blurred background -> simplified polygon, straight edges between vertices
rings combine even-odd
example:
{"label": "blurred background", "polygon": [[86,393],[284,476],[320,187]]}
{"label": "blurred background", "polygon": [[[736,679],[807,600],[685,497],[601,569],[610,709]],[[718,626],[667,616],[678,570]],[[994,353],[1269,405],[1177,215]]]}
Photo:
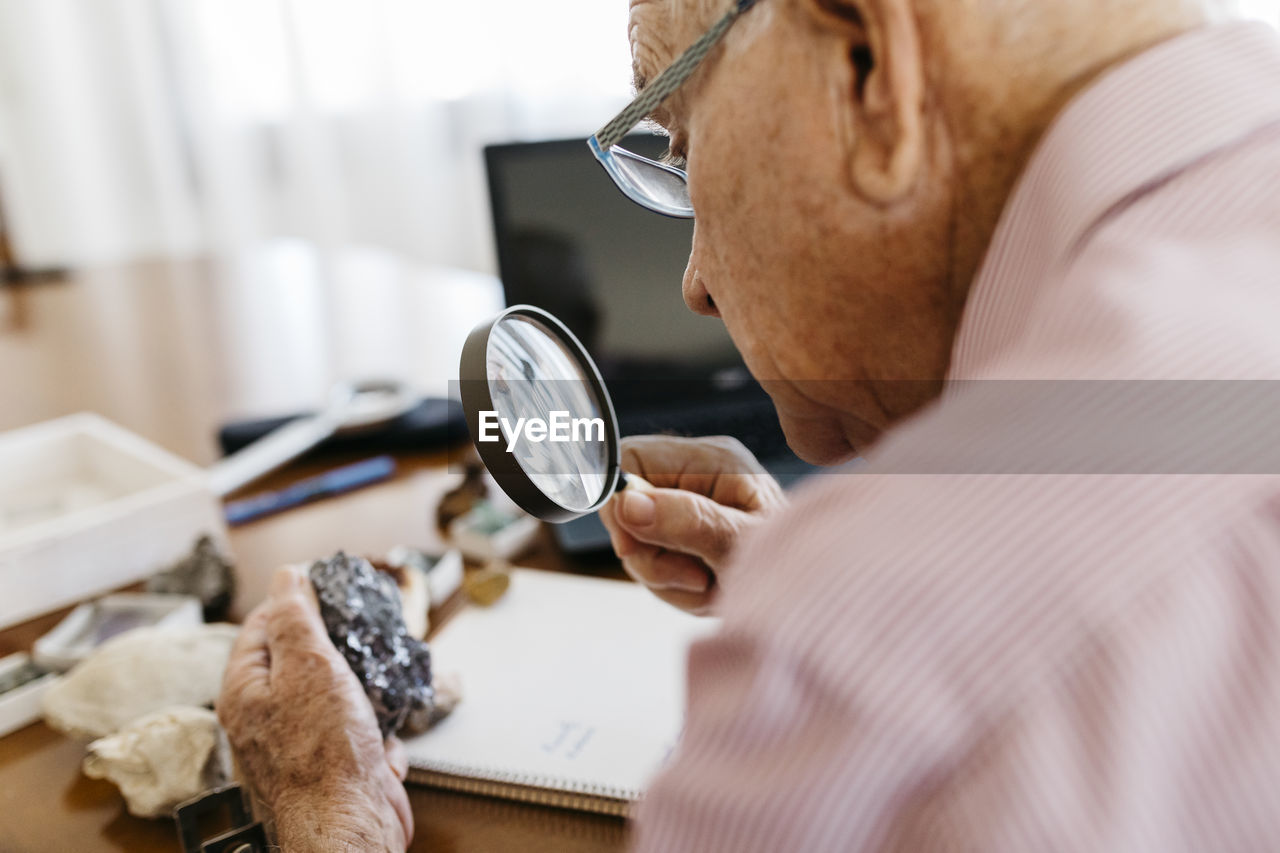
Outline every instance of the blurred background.
{"label": "blurred background", "polygon": [[0,195],[12,256],[25,267],[71,267],[234,249],[275,237],[298,237],[324,244],[355,243],[385,247],[431,262],[484,270],[494,269],[481,151],[482,143],[588,134],[628,100],[631,88],[625,2],[590,0],[458,2],[418,0],[0,0]]}
{"label": "blurred background", "polygon": [[[655,359],[683,358],[717,382],[740,366],[721,323],[690,315],[679,296],[691,225],[646,214],[617,193],[580,143],[632,97],[626,0],[446,2],[442,0],[0,0],[0,430],[83,410],[98,412],[194,460],[215,459],[214,430],[232,420],[314,409],[338,380],[378,376],[401,378],[426,395],[446,396],[467,330],[513,298],[572,313],[569,297],[595,300],[579,331],[600,360],[640,363],[651,376]],[[504,242],[492,208],[485,145],[552,139],[573,142],[508,151],[509,181]],[[1280,23],[1280,0],[1223,0],[1223,12]],[[539,237],[536,270],[524,270],[513,249]],[[567,232],[583,238],[583,248],[547,255]]]}
{"label": "blurred background", "polygon": [[[424,0],[0,0],[0,205],[12,257],[26,267],[70,267],[232,250],[276,237],[298,237],[321,244],[365,243],[431,262],[491,272],[495,266],[480,150],[483,143],[588,135],[631,95],[625,0],[493,0],[483,3]],[[1240,14],[1280,23],[1280,0],[1240,0],[1226,4]]]}

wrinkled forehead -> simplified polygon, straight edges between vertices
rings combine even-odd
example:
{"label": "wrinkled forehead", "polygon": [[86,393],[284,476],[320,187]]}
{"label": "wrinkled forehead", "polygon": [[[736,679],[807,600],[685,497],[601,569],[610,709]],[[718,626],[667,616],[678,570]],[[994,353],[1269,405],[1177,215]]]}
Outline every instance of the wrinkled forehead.
{"label": "wrinkled forehead", "polygon": [[710,24],[709,13],[711,7],[718,4],[701,0],[630,0],[629,33],[636,87],[638,91],[675,60],[675,58]]}

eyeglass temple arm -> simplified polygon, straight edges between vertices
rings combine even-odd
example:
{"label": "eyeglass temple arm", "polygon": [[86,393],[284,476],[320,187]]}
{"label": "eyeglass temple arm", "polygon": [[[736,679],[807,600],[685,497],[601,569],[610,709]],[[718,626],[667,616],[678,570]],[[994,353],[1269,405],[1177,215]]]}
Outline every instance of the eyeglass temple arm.
{"label": "eyeglass temple arm", "polygon": [[736,0],[735,5],[643,90],[639,96],[620,113],[597,132],[595,136],[601,150],[606,151],[615,145],[689,78],[708,52],[715,46],[738,16],[755,4],[759,0]]}

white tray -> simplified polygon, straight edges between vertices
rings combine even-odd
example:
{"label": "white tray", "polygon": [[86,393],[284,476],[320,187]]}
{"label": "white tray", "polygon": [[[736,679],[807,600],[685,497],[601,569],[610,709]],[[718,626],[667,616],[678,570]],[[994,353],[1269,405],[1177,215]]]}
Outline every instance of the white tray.
{"label": "white tray", "polygon": [[[48,673],[15,689],[0,694],[0,738],[39,719],[42,715],[42,696],[60,677],[52,673]],[[29,655],[19,653],[0,659],[0,675],[5,675],[22,667],[30,661]]]}
{"label": "white tray", "polygon": [[188,553],[201,533],[209,533],[225,549],[226,533],[220,502],[208,487],[204,471],[94,414],[80,414],[0,434],[0,629],[144,578]]}
{"label": "white tray", "polygon": [[48,671],[67,672],[90,655],[98,646],[119,634],[137,627],[181,627],[198,626],[203,623],[201,603],[195,596],[163,594],[136,593],[110,595],[78,606],[53,629],[34,643],[32,654],[37,665]]}

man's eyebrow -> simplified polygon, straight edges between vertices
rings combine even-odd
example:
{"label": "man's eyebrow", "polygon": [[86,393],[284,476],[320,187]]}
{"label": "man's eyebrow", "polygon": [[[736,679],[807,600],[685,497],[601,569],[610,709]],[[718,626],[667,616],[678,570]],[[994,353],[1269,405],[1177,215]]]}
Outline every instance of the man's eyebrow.
{"label": "man's eyebrow", "polygon": [[[635,66],[633,72],[633,81],[635,93],[635,97],[639,97],[651,80],[642,72],[638,66]],[[661,104],[647,114],[642,121],[660,125],[659,117],[663,114]]]}
{"label": "man's eyebrow", "polygon": [[[659,103],[642,119],[640,123],[649,123],[665,129],[669,132],[673,129],[674,118],[667,108],[665,103]],[[644,91],[656,77],[649,77],[638,60],[633,60],[632,67],[635,97],[639,98]]]}
{"label": "man's eyebrow", "polygon": [[648,79],[638,66],[633,66],[633,82],[635,93],[638,96],[648,84]]}

